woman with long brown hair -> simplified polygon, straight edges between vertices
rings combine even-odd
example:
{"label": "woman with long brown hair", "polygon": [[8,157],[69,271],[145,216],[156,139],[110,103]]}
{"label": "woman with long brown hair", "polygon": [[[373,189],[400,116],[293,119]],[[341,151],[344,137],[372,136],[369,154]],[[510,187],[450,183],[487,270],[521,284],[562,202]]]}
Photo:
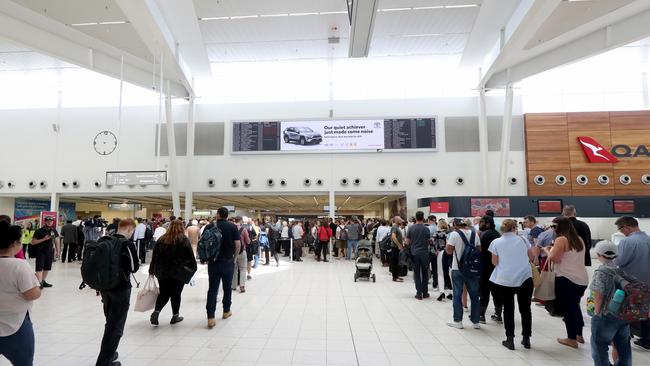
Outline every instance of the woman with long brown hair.
{"label": "woman with long brown hair", "polygon": [[584,343],[582,332],[584,325],[580,303],[589,282],[588,274],[584,262],[585,243],[578,235],[569,218],[565,217],[558,217],[553,220],[553,226],[557,236],[554,242],[552,249],[544,248],[549,260],[555,264],[556,282],[556,297],[555,304],[564,315],[564,320],[568,338],[557,338],[558,343],[577,349],[579,343]]}
{"label": "woman with long brown hair", "polygon": [[154,248],[151,263],[149,269],[149,274],[157,277],[160,287],[160,291],[155,305],[155,309],[150,318],[151,324],[155,326],[159,324],[158,319],[160,312],[171,298],[172,308],[172,318],[169,324],[174,324],[182,321],[184,319],[179,314],[181,299],[181,294],[185,284],[189,282],[197,269],[196,260],[194,256],[190,241],[185,234],[183,222],[179,220],[175,220],[170,223],[169,228],[164,235],[159,238]]}

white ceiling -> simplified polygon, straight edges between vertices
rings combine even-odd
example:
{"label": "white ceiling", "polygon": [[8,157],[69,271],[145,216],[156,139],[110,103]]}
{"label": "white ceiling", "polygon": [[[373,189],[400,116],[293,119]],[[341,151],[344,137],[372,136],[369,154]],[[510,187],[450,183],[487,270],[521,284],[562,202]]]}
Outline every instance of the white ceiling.
{"label": "white ceiling", "polygon": [[64,68],[76,68],[76,66],[42,54],[33,51],[27,48],[15,44],[6,39],[0,37],[0,71],[17,71],[38,70]]}

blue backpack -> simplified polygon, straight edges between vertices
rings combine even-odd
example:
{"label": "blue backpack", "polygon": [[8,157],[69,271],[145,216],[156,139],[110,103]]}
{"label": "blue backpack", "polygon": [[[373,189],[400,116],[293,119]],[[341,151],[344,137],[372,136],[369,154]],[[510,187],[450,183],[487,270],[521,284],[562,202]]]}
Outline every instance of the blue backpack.
{"label": "blue backpack", "polygon": [[472,229],[469,241],[464,233],[460,230],[456,230],[463,241],[464,245],[463,253],[459,259],[456,253],[456,258],[459,270],[463,275],[476,277],[481,275],[482,268],[481,253],[475,245],[476,239],[476,232]]}
{"label": "blue backpack", "polygon": [[201,262],[216,261],[219,254],[223,239],[222,232],[215,223],[213,227],[209,229],[205,229],[202,235],[198,244],[198,255]]}

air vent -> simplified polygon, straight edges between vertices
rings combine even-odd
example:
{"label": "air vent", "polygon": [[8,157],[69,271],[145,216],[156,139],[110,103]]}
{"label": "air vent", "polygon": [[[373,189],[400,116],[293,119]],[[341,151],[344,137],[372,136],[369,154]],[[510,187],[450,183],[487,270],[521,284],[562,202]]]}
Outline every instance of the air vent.
{"label": "air vent", "polygon": [[243,183],[244,187],[249,187],[250,185],[250,180],[247,178],[243,180]]}
{"label": "air vent", "polygon": [[239,183],[237,179],[232,179],[231,182],[231,186],[234,187],[238,187]]}
{"label": "air vent", "polygon": [[512,177],[508,178],[508,183],[511,185],[516,185],[518,181],[519,180],[515,177]]}
{"label": "air vent", "polygon": [[641,179],[642,183],[646,185],[650,185],[650,175],[646,174],[647,175],[643,175]]}
{"label": "air vent", "polygon": [[281,179],[280,184],[282,186],[286,186],[287,184],[287,183],[286,179]]}
{"label": "air vent", "polygon": [[340,184],[343,186],[347,186],[349,182],[347,178],[343,178],[340,180]]}
{"label": "air vent", "polygon": [[533,181],[536,185],[540,186],[545,184],[545,177],[541,175],[538,175],[534,177]]}
{"label": "air vent", "polygon": [[624,185],[629,185],[632,181],[631,177],[628,175],[621,175],[619,178],[619,182]]}
{"label": "air vent", "polygon": [[386,179],[384,178],[379,178],[378,180],[378,184],[382,186],[385,185],[386,181]]}
{"label": "air vent", "polygon": [[425,179],[421,177],[417,179],[417,184],[421,186],[424,185],[425,180],[423,180]]}
{"label": "air vent", "polygon": [[563,175],[558,175],[557,177],[556,175],[555,181],[557,185],[565,185],[567,181],[567,178]]}
{"label": "air vent", "polygon": [[266,181],[268,187],[273,187],[274,185],[274,180],[271,178],[267,179],[267,183]]}
{"label": "air vent", "polygon": [[97,181],[94,181],[94,186],[97,188],[101,188],[102,184],[99,180],[95,180]]}
{"label": "air vent", "polygon": [[433,185],[437,185],[438,181],[439,180],[435,177],[432,177],[430,180],[430,184]]}
{"label": "air vent", "polygon": [[30,181],[28,184],[28,185],[30,189],[34,189],[36,187],[37,183],[34,181]]}
{"label": "air vent", "polygon": [[610,180],[609,176],[605,175],[600,175],[597,180],[598,180],[598,183],[602,185],[608,185]]}
{"label": "air vent", "polygon": [[323,185],[323,181],[322,179],[318,179],[317,178],[316,183],[318,186],[322,186]]}
{"label": "air vent", "polygon": [[398,178],[393,178],[391,182],[393,186],[395,186],[399,184],[399,182]]}
{"label": "air vent", "polygon": [[459,185],[459,186],[464,184],[465,183],[464,178],[460,177],[459,177],[457,178],[456,179],[456,184]]}
{"label": "air vent", "polygon": [[73,181],[72,184],[73,188],[79,188],[80,186],[80,182],[77,180]]}
{"label": "air vent", "polygon": [[355,186],[359,186],[361,182],[361,179],[359,178],[355,178],[353,182]]}
{"label": "air vent", "polygon": [[41,189],[45,189],[47,186],[47,182],[45,181],[41,181],[40,184],[39,183]]}
{"label": "air vent", "polygon": [[580,185],[587,185],[589,180],[587,176],[583,175],[579,175],[578,177],[577,175],[576,182]]}
{"label": "air vent", "polygon": [[209,187],[214,187],[215,185],[215,179],[211,178],[209,179],[208,179],[207,183]]}
{"label": "air vent", "polygon": [[69,186],[69,185],[68,181],[63,181],[61,184],[63,188],[68,188]]}

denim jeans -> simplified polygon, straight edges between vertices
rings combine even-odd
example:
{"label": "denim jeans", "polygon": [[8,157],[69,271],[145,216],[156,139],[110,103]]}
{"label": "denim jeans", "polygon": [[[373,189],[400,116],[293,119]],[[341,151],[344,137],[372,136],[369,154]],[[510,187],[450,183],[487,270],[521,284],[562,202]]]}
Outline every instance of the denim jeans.
{"label": "denim jeans", "polygon": [[461,322],[463,317],[462,293],[464,287],[466,287],[469,295],[471,304],[470,311],[470,319],[473,324],[479,323],[480,313],[479,290],[478,276],[465,276],[458,270],[452,270],[453,296],[453,320],[456,322]]}
{"label": "denim jeans", "polygon": [[415,255],[412,257],[413,269],[413,273],[416,290],[416,295],[422,296],[423,295],[428,294],[428,283],[429,253]]}
{"label": "denim jeans", "polygon": [[106,320],[104,332],[101,344],[100,352],[97,359],[96,365],[101,366],[110,365],[112,359],[118,348],[123,332],[128,313],[130,301],[131,287],[124,290],[106,291],[101,291],[101,296],[103,305],[103,309]]}
{"label": "denim jeans", "polygon": [[223,312],[230,312],[232,292],[232,281],[234,270],[234,262],[234,259],[211,261],[208,264],[209,285],[206,308],[208,318],[214,318],[215,316],[217,296],[219,291],[220,282],[222,283],[223,289],[223,298],[222,302],[223,308]]}
{"label": "denim jeans", "polygon": [[5,337],[0,337],[0,355],[5,356],[13,365],[32,366],[33,362],[35,347],[35,339],[32,325],[28,312],[21,326],[16,333]]}
{"label": "denim jeans", "polygon": [[606,366],[610,365],[608,352],[609,346],[613,341],[619,356],[615,366],[632,366],[632,358],[630,340],[631,339],[629,323],[618,319],[610,315],[596,315],[592,317],[591,330],[591,342],[592,356],[595,366]]}
{"label": "denim jeans", "polygon": [[359,240],[354,240],[348,239],[347,242],[347,258],[351,260],[353,253],[356,258],[356,252],[358,241]]}

